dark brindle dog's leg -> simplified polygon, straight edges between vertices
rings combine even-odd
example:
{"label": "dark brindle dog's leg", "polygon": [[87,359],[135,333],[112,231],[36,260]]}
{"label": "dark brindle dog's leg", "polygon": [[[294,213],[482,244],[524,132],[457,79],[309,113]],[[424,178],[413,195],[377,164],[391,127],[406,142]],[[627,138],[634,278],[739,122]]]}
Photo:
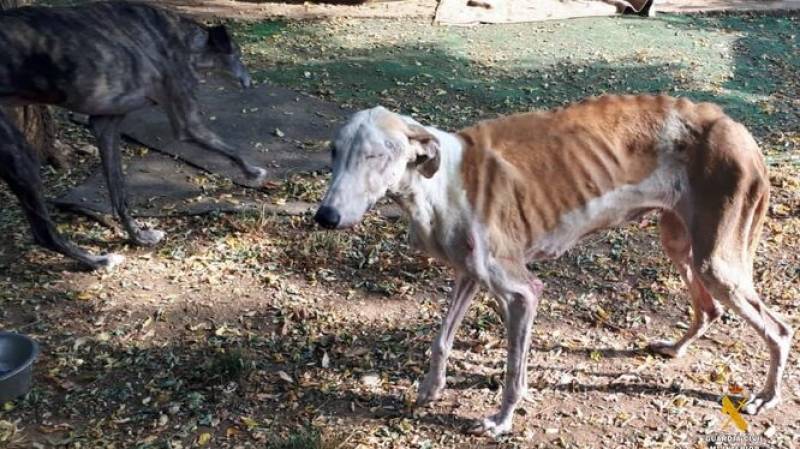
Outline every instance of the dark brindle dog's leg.
{"label": "dark brindle dog's leg", "polygon": [[235,162],[241,169],[254,183],[259,184],[263,182],[266,176],[266,171],[262,168],[258,167],[247,162],[239,155],[236,149],[226,143],[212,131],[203,124],[193,91],[174,82],[168,93],[168,104],[165,105],[176,137],[181,140],[193,142],[207,149],[223,155]]}
{"label": "dark brindle dog's leg", "polygon": [[91,128],[97,140],[98,146],[102,161],[104,175],[106,180],[113,209],[128,233],[131,240],[138,245],[149,246],[157,244],[164,236],[163,231],[153,230],[142,230],[131,216],[128,210],[124,175],[122,167],[121,154],[119,146],[120,136],[119,126],[124,116],[91,116],[90,121]]}
{"label": "dark brindle dog's leg", "polygon": [[34,240],[37,244],[76,260],[90,268],[112,267],[122,262],[124,257],[114,254],[110,254],[102,256],[95,256],[79,248],[59,235],[45,205],[42,193],[43,188],[39,172],[39,162],[33,151],[24,140],[23,136],[9,121],[5,115],[0,111],[0,177],[7,182],[11,190],[17,197],[30,225]]}

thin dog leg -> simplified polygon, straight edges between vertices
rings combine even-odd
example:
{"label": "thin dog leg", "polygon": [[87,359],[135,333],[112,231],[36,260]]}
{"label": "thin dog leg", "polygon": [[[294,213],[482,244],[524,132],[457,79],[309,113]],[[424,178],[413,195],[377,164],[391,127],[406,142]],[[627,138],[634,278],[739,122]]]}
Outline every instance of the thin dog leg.
{"label": "thin dog leg", "polygon": [[770,353],[770,364],[765,385],[761,392],[750,398],[743,411],[749,414],[755,414],[764,409],[772,408],[781,401],[781,379],[788,357],[793,331],[779,316],[768,309],[756,292],[752,281],[748,278],[744,267],[733,265],[719,258],[713,257],[698,262],[698,266],[703,267],[703,277],[710,289],[720,300],[748,322],[765,341]]}
{"label": "thin dog leg", "polygon": [[433,343],[429,370],[419,388],[417,400],[417,405],[423,405],[438,399],[446,382],[446,370],[447,360],[453,344],[455,334],[478,289],[478,283],[472,278],[464,274],[459,274],[456,279],[448,312],[439,333]]}
{"label": "thin dog leg", "polygon": [[691,344],[704,335],[713,322],[717,320],[722,314],[722,307],[718,306],[694,271],[689,267],[679,268],[689,289],[693,311],[693,315],[691,324],[684,335],[677,341],[673,342],[668,340],[653,340],[649,345],[650,350],[671,358],[679,358],[685,355]]}
{"label": "thin dog leg", "polygon": [[197,102],[192,92],[185,89],[172,89],[167,107],[172,126],[177,138],[181,140],[194,142],[208,150],[218,153],[230,159],[236,163],[249,179],[260,185],[266,177],[266,170],[246,162],[238,153],[236,149],[226,143],[212,131],[205,126],[200,117],[200,112],[197,106]]}
{"label": "thin dog leg", "polygon": [[691,265],[691,243],[689,233],[681,218],[671,211],[665,211],[661,218],[661,241],[665,252],[676,267],[689,291],[693,309],[692,323],[682,338],[676,342],[664,340],[657,340],[650,343],[649,348],[653,351],[669,357],[677,358],[683,356],[691,344],[699,338],[703,336],[713,322],[722,315],[723,309],[712,297]]}
{"label": "thin dog leg", "polygon": [[124,257],[114,254],[99,256],[93,255],[81,249],[65,239],[58,233],[52,220],[46,208],[42,192],[43,188],[39,172],[39,163],[31,148],[24,144],[24,138],[7,120],[0,111],[0,178],[6,181],[17,197],[30,225],[34,240],[37,244],[71,258],[92,269],[104,267],[112,268],[123,261]]}
{"label": "thin dog leg", "polygon": [[[514,412],[518,404],[527,392],[527,363],[530,341],[531,327],[536,315],[543,284],[537,279],[532,277],[526,282],[519,282],[509,278],[506,272],[494,267],[488,271],[492,274],[490,287],[507,312],[506,326],[508,337],[508,350],[505,383],[501,405],[497,413],[485,419],[472,430],[473,433],[486,434],[496,437],[511,431]],[[525,272],[524,265],[516,272]]]}
{"label": "thin dog leg", "polygon": [[131,216],[128,209],[124,176],[121,159],[119,126],[123,118],[122,116],[92,116],[90,120],[91,128],[97,140],[103,165],[103,170],[109,191],[111,201],[113,208],[128,234],[131,241],[138,245],[149,246],[157,244],[164,236],[164,232],[157,230],[142,230]]}

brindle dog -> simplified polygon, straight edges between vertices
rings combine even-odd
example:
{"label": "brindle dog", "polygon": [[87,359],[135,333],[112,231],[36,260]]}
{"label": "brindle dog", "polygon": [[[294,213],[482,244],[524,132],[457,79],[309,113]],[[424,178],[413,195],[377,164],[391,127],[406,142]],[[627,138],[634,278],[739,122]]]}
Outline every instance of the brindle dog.
{"label": "brindle dog", "polygon": [[[31,7],[10,10],[0,14],[0,103],[15,105],[36,103],[51,104],[90,116],[90,124],[97,141],[113,207],[133,242],[140,245],[155,245],[165,234],[157,230],[144,230],[131,218],[127,205],[119,145],[121,123],[127,113],[157,103],[165,108],[177,139],[193,142],[230,158],[255,182],[263,181],[266,171],[247,162],[203,124],[194,91],[199,83],[196,70],[202,68],[220,68],[228,71],[238,79],[243,87],[250,87],[251,79],[241,60],[239,49],[224,26],[208,27],[168,11],[143,4],[123,2],[99,2],[82,6],[53,8]],[[37,171],[40,163],[26,151],[22,138],[5,116],[0,116],[0,176],[11,186],[25,210],[37,243],[75,259],[91,268],[114,265],[122,259],[117,256],[93,256],[64,241],[57,233],[42,201],[41,184]]]}

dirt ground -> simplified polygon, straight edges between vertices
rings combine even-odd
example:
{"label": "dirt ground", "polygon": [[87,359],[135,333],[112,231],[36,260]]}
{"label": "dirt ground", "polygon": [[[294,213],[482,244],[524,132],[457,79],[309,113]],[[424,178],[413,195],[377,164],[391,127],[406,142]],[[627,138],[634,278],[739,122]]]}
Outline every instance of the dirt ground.
{"label": "dirt ground", "polygon": [[[680,336],[689,321],[688,302],[679,278],[658,249],[656,216],[593,237],[558,260],[530,266],[548,286],[535,325],[529,363],[530,394],[515,418],[515,433],[498,441],[466,435],[463,429],[498,405],[504,361],[504,330],[485,297],[474,305],[458,335],[444,398],[429,409],[411,407],[452,282],[448,269],[410,250],[405,242],[405,223],[372,214],[355,230],[335,233],[315,228],[309,215],[286,217],[254,212],[152,220],[150,224],[168,231],[168,241],[154,249],[130,248],[120,233],[76,217],[59,215],[60,228],[77,242],[98,251],[117,251],[129,258],[115,273],[81,273],[72,262],[32,246],[19,209],[5,186],[0,186],[0,327],[28,333],[43,345],[31,394],[0,406],[0,448],[490,448],[496,447],[629,448],[708,447],[707,436],[736,432],[720,409],[721,397],[754,394],[763,383],[769,354],[755,333],[729,313],[680,361],[651,356],[643,348],[650,339]],[[770,163],[773,198],[755,269],[759,289],[768,304],[799,329],[800,219],[798,70],[800,66],[799,16],[728,14],[698,18],[664,15],[656,20],[618,18],[458,29],[432,27],[426,20],[340,20],[329,22],[263,22],[233,25],[255,77],[358,108],[380,103],[449,129],[497,114],[557,105],[602,92],[663,92],[717,102],[753,130]],[[763,437],[767,448],[800,447],[800,373],[795,339],[779,408],[747,419],[751,434]],[[327,174],[309,173],[259,191],[245,191],[208,175],[206,195],[246,195],[265,204],[319,200]],[[72,151],[72,171],[46,173],[52,195],[81,179],[97,161],[87,152]],[[84,149],[90,140],[85,130],[64,124],[59,139],[73,149]],[[129,145],[125,157],[136,157],[143,150]]]}

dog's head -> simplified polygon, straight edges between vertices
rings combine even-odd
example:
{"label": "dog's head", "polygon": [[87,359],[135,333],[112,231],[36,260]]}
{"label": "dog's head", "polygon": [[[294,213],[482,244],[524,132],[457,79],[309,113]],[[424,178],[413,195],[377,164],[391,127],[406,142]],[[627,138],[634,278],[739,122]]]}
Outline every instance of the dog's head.
{"label": "dog's head", "polygon": [[414,178],[421,176],[431,179],[439,168],[439,141],[433,133],[410,118],[393,113],[380,106],[358,112],[340,129],[332,142],[332,180],[315,216],[315,220],[324,227],[333,229],[349,227],[358,223],[369,208],[387,194],[405,195],[414,183]]}
{"label": "dog's head", "polygon": [[242,87],[247,88],[251,86],[252,80],[246,68],[241,60],[241,50],[232,38],[227,28],[223,25],[206,28],[202,27],[194,31],[189,38],[189,47],[193,57],[195,66],[199,68],[208,69],[214,68],[227,71],[239,80]]}

